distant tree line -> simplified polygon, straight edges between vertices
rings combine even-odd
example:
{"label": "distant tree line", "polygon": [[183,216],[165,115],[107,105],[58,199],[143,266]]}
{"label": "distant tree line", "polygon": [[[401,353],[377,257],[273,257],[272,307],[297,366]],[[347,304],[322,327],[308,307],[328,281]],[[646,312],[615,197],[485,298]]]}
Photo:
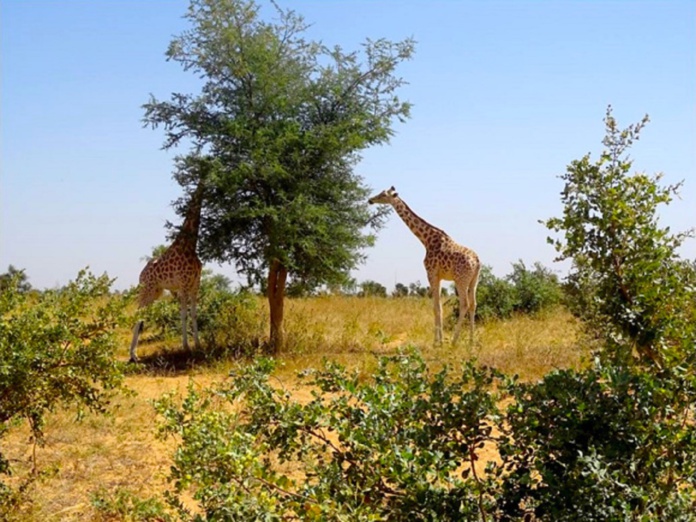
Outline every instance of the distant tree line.
{"label": "distant tree line", "polygon": [[[521,260],[512,264],[512,272],[503,277],[497,277],[490,266],[484,266],[481,272],[477,292],[477,318],[481,320],[506,319],[517,313],[534,314],[563,303],[572,306],[576,298],[570,287],[561,283],[558,276],[550,269],[537,261],[530,268]],[[385,286],[373,280],[368,280],[357,285],[348,293],[360,297],[391,297],[396,298],[417,297],[424,298],[430,296],[430,287],[421,285],[420,280],[409,284],[397,283],[390,294]],[[454,298],[447,301],[447,306],[452,307],[454,318],[458,316],[458,300]],[[451,286],[443,286],[440,291],[442,296],[456,295],[456,290]]]}
{"label": "distant tree line", "polygon": [[26,274],[24,269],[18,269],[11,264],[10,264],[6,272],[0,275],[0,291],[4,291],[12,286],[15,287],[18,292],[24,293],[28,292],[32,289],[32,285],[28,281],[28,277]]}

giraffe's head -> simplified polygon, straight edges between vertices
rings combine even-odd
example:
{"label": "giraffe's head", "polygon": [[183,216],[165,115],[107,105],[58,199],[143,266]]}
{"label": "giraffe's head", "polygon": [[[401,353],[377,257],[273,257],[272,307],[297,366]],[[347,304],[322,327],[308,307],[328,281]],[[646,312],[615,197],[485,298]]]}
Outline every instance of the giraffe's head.
{"label": "giraffe's head", "polygon": [[372,204],[376,204],[380,203],[385,204],[393,204],[398,195],[394,186],[393,186],[385,190],[369,199],[368,203]]}

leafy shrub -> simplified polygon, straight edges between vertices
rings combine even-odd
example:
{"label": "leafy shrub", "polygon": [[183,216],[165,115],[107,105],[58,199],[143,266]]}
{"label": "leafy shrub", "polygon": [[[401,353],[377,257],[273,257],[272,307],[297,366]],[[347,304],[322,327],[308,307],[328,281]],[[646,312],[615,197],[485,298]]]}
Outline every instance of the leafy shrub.
{"label": "leafy shrub", "polygon": [[[676,411],[674,404],[694,404],[696,385],[687,378],[664,385],[660,378],[630,367],[603,366],[599,360],[587,371],[554,371],[537,384],[505,380],[493,371],[467,364],[459,375],[445,369],[433,375],[416,353],[381,359],[377,372],[368,379],[329,362],[322,371],[309,373],[314,399],[304,404],[291,400],[289,392],[267,382],[274,363],[263,359],[233,375],[231,380],[217,389],[200,392],[191,386],[182,404],[169,394],[155,405],[162,418],[161,435],[175,435],[179,441],[171,477],[174,487],[167,499],[185,521],[191,518],[182,510],[181,497],[190,491],[206,515],[198,520],[275,518],[278,514],[302,520],[518,520],[530,515],[545,521],[596,520],[691,520],[696,504],[696,428],[684,410]],[[501,462],[488,462],[484,475],[473,467],[486,444],[497,444]],[[502,400],[510,404],[502,414],[496,405]]]}
{"label": "leafy shrub", "polygon": [[[600,520],[690,520],[696,506],[696,432],[691,410],[675,409],[674,404],[695,404],[696,386],[691,377],[665,383],[658,377],[631,367],[603,366],[598,358],[587,371],[563,370],[550,373],[540,383],[520,383],[469,362],[458,375],[447,369],[432,374],[417,353],[381,359],[376,373],[368,378],[329,362],[322,371],[308,372],[314,400],[304,404],[292,400],[288,391],[267,382],[274,363],[263,359],[235,374],[219,388],[201,392],[191,386],[182,404],[171,394],[157,402],[162,435],[175,435],[180,442],[170,476],[175,488],[168,495],[171,506],[181,510],[181,496],[191,491],[205,514],[200,520],[274,518],[278,513],[301,520],[520,520],[531,515],[542,521]],[[487,444],[498,447],[500,462],[488,461],[484,475],[473,467]],[[497,409],[501,400],[509,404],[503,413]]]}
{"label": "leafy shrub", "polygon": [[513,265],[513,271],[507,278],[514,288],[514,310],[518,312],[533,314],[552,307],[560,303],[563,297],[562,290],[557,275],[540,263],[535,261],[532,269],[528,269],[521,260]]}
{"label": "leafy shrub", "polygon": [[543,520],[645,520],[690,520],[696,504],[696,429],[690,421],[689,409],[674,409],[675,404],[694,404],[696,384],[692,377],[664,382],[660,377],[639,371],[635,367],[605,366],[597,359],[592,368],[581,372],[570,370],[552,372],[537,384],[517,384],[509,389],[514,402],[508,409],[507,415],[510,437],[500,443],[500,451],[506,467],[514,471],[506,475],[502,498],[505,503],[504,510],[511,520],[522,515],[521,505]]}
{"label": "leafy shrub", "polygon": [[10,264],[6,273],[0,274],[0,291],[4,291],[11,286],[21,293],[29,292],[32,288],[24,269],[18,269],[11,264]]}
{"label": "leafy shrub", "polygon": [[696,281],[693,269],[679,257],[678,249],[694,231],[676,234],[658,224],[658,205],[669,204],[678,193],[681,184],[660,186],[661,175],[649,176],[643,173],[630,174],[632,163],[627,152],[648,120],[647,116],[639,123],[620,131],[609,107],[605,119],[606,135],[603,141],[605,148],[597,161],[591,162],[589,154],[570,164],[562,178],[566,182],[562,194],[563,216],[546,220],[546,227],[562,235],[559,239],[548,238],[563,259],[571,259],[573,263],[569,284],[576,294],[585,294],[581,315],[595,335],[601,337],[612,356],[631,358],[635,350],[643,362],[681,364],[684,355],[693,350],[696,339],[696,307],[693,300]]}
{"label": "leafy shrub", "polygon": [[[304,404],[292,401],[288,393],[267,381],[274,364],[264,359],[232,376],[231,380],[217,390],[201,393],[191,386],[181,405],[171,394],[158,401],[156,407],[162,417],[161,434],[174,435],[180,440],[171,475],[175,489],[167,495],[183,519],[191,519],[182,506],[180,496],[190,489],[205,515],[198,520],[443,520],[469,520],[484,515],[493,507],[492,480],[479,476],[472,467],[485,443],[493,437],[489,419],[497,413],[497,396],[488,390],[498,377],[494,372],[467,364],[457,377],[445,370],[433,375],[414,352],[381,360],[374,378],[366,382],[360,375],[328,362],[322,371],[309,373],[309,384],[316,388],[311,402]],[[243,409],[235,406],[244,398]]]}
{"label": "leafy shrub", "polygon": [[[505,319],[511,317],[515,309],[516,303],[515,287],[507,280],[496,277],[489,266],[483,266],[480,273],[479,282],[477,289],[477,302],[476,317],[484,321],[496,318],[501,319]],[[454,309],[453,319],[456,321],[459,312],[458,305],[458,299],[456,296],[448,301]]]}
{"label": "leafy shrub", "polygon": [[[541,312],[561,303],[563,298],[563,291],[557,276],[550,269],[546,268],[539,262],[534,263],[533,269],[528,269],[522,260],[513,264],[513,272],[504,278],[498,278],[492,272],[491,267],[484,265],[481,269],[477,291],[477,305],[476,316],[479,320],[502,319],[510,318],[514,313],[533,314]],[[458,296],[447,300],[448,305],[452,307],[453,313],[450,319],[452,323],[457,321],[459,310]]]}
{"label": "leafy shrub", "polygon": [[360,283],[360,290],[358,294],[359,297],[366,297],[370,296],[387,297],[387,289],[382,284],[375,281],[368,280]]}
{"label": "leafy shrub", "polygon": [[409,288],[405,285],[401,283],[396,283],[395,286],[394,290],[392,292],[392,297],[407,297],[409,294]]}
{"label": "leafy shrub", "polygon": [[[12,278],[0,293],[0,400],[0,438],[16,421],[27,420],[35,443],[42,443],[45,415],[60,407],[73,407],[99,412],[105,412],[111,394],[122,385],[122,372],[113,355],[117,345],[115,334],[118,328],[124,324],[124,300],[108,294],[112,281],[106,275],[96,277],[82,270],[75,280],[62,288],[33,295],[22,290],[20,278]],[[0,507],[13,496],[4,486],[0,496]],[[8,461],[0,453],[0,473],[10,472]]]}
{"label": "leafy shrub", "polygon": [[202,340],[210,352],[221,352],[233,356],[252,355],[259,346],[259,340],[263,334],[265,325],[265,318],[259,309],[258,300],[251,294],[242,290],[235,292],[217,290],[203,292],[199,301],[201,310],[198,323]]}
{"label": "leafy shrub", "polygon": [[139,317],[144,321],[144,327],[150,331],[154,330],[149,338],[160,340],[175,335],[180,335],[181,322],[179,302],[175,297],[166,295],[138,312]]}
{"label": "leafy shrub", "polygon": [[630,175],[631,162],[625,154],[647,120],[619,131],[609,109],[606,118],[605,150],[597,162],[591,163],[588,155],[568,166],[563,194],[564,216],[546,221],[549,229],[562,233],[562,239],[552,241],[563,257],[574,262],[567,286],[577,295],[584,296],[579,312],[592,336],[602,342],[593,366],[586,370],[552,372],[538,384],[518,385],[510,389],[515,402],[508,410],[510,437],[500,443],[501,453],[511,473],[505,477],[505,512],[512,520],[522,515],[522,505],[543,520],[692,520],[696,507],[696,414],[695,289],[693,268],[678,257],[677,248],[689,234],[674,235],[657,224],[657,205],[669,203],[679,186],[660,187],[660,176]]}
{"label": "leafy shrub", "polygon": [[92,494],[91,502],[97,513],[96,522],[120,521],[125,520],[132,522],[169,522],[175,519],[167,512],[166,505],[159,498],[150,498],[142,499],[137,494],[125,489],[118,489],[114,491],[109,491],[104,488]]}

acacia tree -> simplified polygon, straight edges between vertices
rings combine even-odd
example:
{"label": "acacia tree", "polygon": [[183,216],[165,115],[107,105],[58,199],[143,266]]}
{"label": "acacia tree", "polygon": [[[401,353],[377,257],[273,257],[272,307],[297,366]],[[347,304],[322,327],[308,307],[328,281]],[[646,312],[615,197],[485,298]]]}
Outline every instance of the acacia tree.
{"label": "acacia tree", "polygon": [[[395,94],[405,82],[394,74],[398,64],[412,56],[414,41],[367,40],[361,53],[331,48],[303,37],[308,26],[300,15],[273,4],[276,16],[272,23],[264,19],[253,0],[192,0],[186,16],[192,27],[172,40],[166,56],[201,77],[203,84],[200,95],[173,94],[170,101],[151,99],[145,106],[145,124],[165,128],[165,149],[185,142],[192,146],[191,154],[206,156],[213,167],[207,181],[208,195],[203,205],[199,248],[202,259],[222,262],[233,261],[250,282],[266,288],[270,306],[271,346],[277,350],[283,346],[283,303],[289,279],[308,287],[345,282],[349,270],[364,258],[360,250],[374,242],[371,231],[381,226],[382,213],[371,213],[366,204],[368,189],[353,170],[364,148],[389,141],[393,121],[408,118],[410,106]],[[174,174],[178,181],[187,188],[198,181]]]}

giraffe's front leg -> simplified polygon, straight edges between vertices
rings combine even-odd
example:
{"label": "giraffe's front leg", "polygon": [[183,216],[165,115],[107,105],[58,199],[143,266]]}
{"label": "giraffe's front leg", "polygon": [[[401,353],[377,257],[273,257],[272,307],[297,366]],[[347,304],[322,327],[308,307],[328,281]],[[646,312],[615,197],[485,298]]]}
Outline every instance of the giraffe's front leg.
{"label": "giraffe's front leg", "polygon": [[433,301],[434,315],[434,343],[437,347],[442,344],[442,311],[440,299],[440,280],[436,277],[429,277],[430,290]]}
{"label": "giraffe's front leg", "polygon": [[139,336],[143,329],[144,324],[143,320],[139,320],[136,324],[133,329],[133,336],[132,341],[130,347],[130,357],[129,362],[136,363],[138,359],[136,352]]}

